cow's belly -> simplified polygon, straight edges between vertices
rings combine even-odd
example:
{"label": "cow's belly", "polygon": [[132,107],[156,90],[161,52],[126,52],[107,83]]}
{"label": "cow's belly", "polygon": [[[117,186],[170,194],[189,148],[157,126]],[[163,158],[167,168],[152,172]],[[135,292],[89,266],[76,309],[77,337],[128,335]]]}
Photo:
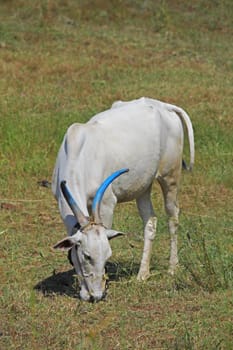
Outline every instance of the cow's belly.
{"label": "cow's belly", "polygon": [[112,183],[112,189],[114,194],[117,198],[117,202],[127,202],[139,197],[149,188],[155,177],[157,172],[157,166],[153,166],[152,162],[150,166],[143,166],[143,162],[138,162],[138,164],[133,167],[129,167],[129,172],[123,174],[117,179]]}

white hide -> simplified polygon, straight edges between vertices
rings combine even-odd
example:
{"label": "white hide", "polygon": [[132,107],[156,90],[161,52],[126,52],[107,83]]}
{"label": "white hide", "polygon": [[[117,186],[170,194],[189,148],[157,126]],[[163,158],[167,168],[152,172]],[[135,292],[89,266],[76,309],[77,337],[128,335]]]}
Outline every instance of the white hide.
{"label": "white hide", "polygon": [[[69,127],[65,136],[58,155],[53,175],[52,190],[58,202],[60,213],[70,237],[77,220],[60,191],[60,181],[66,181],[73,196],[85,216],[89,217],[92,201],[98,188],[105,178],[117,170],[124,168],[129,168],[129,172],[122,175],[112,183],[106,191],[101,204],[100,212],[103,224],[107,228],[111,228],[114,208],[117,202],[123,202],[136,199],[139,212],[144,224],[144,249],[138,279],[143,280],[148,277],[152,242],[155,236],[157,219],[153,210],[150,198],[151,187],[154,177],[160,183],[164,197],[166,211],[169,217],[169,229],[171,236],[170,272],[173,273],[178,262],[176,229],[178,225],[178,210],[177,193],[181,171],[183,147],[183,124],[187,130],[190,148],[190,169],[194,162],[194,139],[192,125],[188,116],[181,108],[155,100],[147,98],[142,98],[128,102],[115,102],[110,109],[96,115],[85,124],[74,124]],[[90,231],[82,234],[85,245],[79,245],[79,255],[83,255],[83,250],[88,250],[88,254],[99,254],[92,265],[92,272],[103,270],[103,267],[110,255],[110,246],[101,227],[101,236]],[[90,284],[82,275],[81,292],[81,298],[88,301],[91,296],[97,295],[96,300],[100,299],[103,293],[100,289],[101,281],[98,281],[98,288]],[[73,245],[72,252],[72,258],[77,272],[80,276],[80,266],[86,262],[77,262],[76,251]],[[93,240],[92,244],[85,242]]]}

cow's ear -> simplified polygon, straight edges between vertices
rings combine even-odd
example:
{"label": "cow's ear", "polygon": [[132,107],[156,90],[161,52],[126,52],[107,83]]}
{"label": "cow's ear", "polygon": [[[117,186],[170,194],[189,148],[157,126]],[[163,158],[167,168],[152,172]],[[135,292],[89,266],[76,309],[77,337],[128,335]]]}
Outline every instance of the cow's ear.
{"label": "cow's ear", "polygon": [[125,235],[125,233],[113,230],[107,229],[106,232],[107,238],[110,240],[116,237]]}
{"label": "cow's ear", "polygon": [[53,247],[54,249],[58,249],[62,251],[66,251],[70,250],[73,246],[82,244],[81,243],[81,237],[80,232],[77,232],[75,235],[67,237],[56,243]]}

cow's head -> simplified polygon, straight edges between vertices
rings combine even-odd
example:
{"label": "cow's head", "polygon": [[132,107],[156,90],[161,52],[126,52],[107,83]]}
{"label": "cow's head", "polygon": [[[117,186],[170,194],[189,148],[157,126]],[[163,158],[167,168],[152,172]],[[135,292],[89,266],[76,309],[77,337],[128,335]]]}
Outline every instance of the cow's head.
{"label": "cow's head", "polygon": [[110,239],[123,234],[120,232],[108,229],[102,224],[100,216],[100,206],[103,195],[105,191],[115,178],[128,171],[128,169],[122,169],[109,176],[102,184],[97,191],[92,204],[92,217],[85,217],[75,201],[67,186],[65,181],[61,181],[61,190],[66,200],[73,212],[77,220],[81,227],[71,236],[67,237],[56,244],[53,248],[68,251],[66,250],[71,250],[71,259],[77,273],[80,285],[80,299],[87,301],[98,301],[105,297],[106,289],[105,265],[112,253],[109,241]]}

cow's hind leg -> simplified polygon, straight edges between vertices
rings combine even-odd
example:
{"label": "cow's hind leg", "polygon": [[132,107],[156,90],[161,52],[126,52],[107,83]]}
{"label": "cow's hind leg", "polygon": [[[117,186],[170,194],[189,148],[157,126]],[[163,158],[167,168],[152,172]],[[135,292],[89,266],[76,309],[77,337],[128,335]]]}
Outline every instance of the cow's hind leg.
{"label": "cow's hind leg", "polygon": [[156,218],[151,201],[150,195],[151,191],[151,186],[141,197],[137,199],[137,204],[140,215],[143,221],[144,227],[144,245],[142,258],[137,278],[139,280],[145,280],[149,277],[150,273],[150,261],[152,249],[152,246],[156,231],[157,218]]}
{"label": "cow's hind leg", "polygon": [[177,238],[177,234],[176,232],[178,227],[179,221],[179,208],[177,196],[178,192],[178,186],[180,175],[180,169],[172,172],[172,174],[169,174],[163,177],[159,177],[158,180],[161,186],[163,193],[166,213],[167,213],[169,220],[170,245],[170,257],[169,272],[173,275],[178,264]]}

